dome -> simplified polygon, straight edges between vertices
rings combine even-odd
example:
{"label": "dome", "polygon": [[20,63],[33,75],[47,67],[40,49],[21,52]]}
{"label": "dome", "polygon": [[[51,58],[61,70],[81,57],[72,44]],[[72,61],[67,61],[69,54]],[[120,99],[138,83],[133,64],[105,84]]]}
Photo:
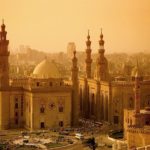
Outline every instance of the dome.
{"label": "dome", "polygon": [[55,63],[53,62],[55,61],[48,61],[47,58],[45,59],[36,66],[33,72],[32,76],[36,78],[60,78],[61,76],[59,71]]}

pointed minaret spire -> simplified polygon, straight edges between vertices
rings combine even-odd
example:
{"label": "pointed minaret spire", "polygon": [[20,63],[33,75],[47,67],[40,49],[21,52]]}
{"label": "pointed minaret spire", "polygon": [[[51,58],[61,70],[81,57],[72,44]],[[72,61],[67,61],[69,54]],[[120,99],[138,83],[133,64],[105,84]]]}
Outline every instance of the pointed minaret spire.
{"label": "pointed minaret spire", "polygon": [[101,30],[101,35],[103,39],[102,27]]}
{"label": "pointed minaret spire", "polygon": [[78,62],[76,55],[76,51],[75,49],[73,53],[72,64],[72,80],[76,80],[78,77],[78,71],[77,60]]}
{"label": "pointed minaret spire", "polygon": [[4,32],[5,30],[5,28],[4,19],[2,19],[1,31]]}
{"label": "pointed minaret spire", "polygon": [[6,41],[6,37],[7,33],[5,30],[5,28],[4,19],[2,19],[1,31],[0,38],[2,41]]}
{"label": "pointed minaret spire", "polygon": [[91,65],[92,61],[91,56],[91,50],[92,52],[91,48],[91,44],[89,30],[88,31],[88,32],[86,44],[87,47],[86,52],[85,66],[86,70],[86,76],[87,78],[91,78]]}
{"label": "pointed minaret spire", "polygon": [[4,19],[2,19],[2,24],[4,24]]}
{"label": "pointed minaret spire", "polygon": [[107,81],[109,80],[109,76],[108,63],[107,59],[106,59],[104,54],[105,50],[104,47],[104,43],[102,29],[101,30],[99,44],[98,55],[97,60],[96,64],[97,62],[97,64],[94,77],[96,78],[94,79],[97,79],[101,81]]}
{"label": "pointed minaret spire", "polygon": [[99,41],[100,51],[102,52],[106,51],[104,49],[104,43],[105,43],[103,39],[102,27],[101,29],[100,40]]}
{"label": "pointed minaret spire", "polygon": [[77,64],[76,51],[76,50],[74,50],[73,53],[73,58],[72,59],[73,65],[75,68]]}
{"label": "pointed minaret spire", "polygon": [[88,28],[88,37],[87,35],[88,42],[90,40],[90,36],[89,32],[90,32]]}
{"label": "pointed minaret spire", "polygon": [[88,49],[90,49],[91,43],[90,38],[89,29],[88,32],[86,44]]}
{"label": "pointed minaret spire", "polygon": [[75,59],[76,56],[76,51],[75,49],[73,53]]}

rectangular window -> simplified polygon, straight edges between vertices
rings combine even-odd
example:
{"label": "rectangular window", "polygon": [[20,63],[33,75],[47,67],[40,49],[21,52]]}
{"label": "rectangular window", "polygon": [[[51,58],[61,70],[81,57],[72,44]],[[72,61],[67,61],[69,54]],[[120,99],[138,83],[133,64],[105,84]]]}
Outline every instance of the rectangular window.
{"label": "rectangular window", "polygon": [[41,83],[37,82],[37,86],[41,85],[39,84]]}
{"label": "rectangular window", "polygon": [[21,116],[23,116],[23,95],[21,98]]}

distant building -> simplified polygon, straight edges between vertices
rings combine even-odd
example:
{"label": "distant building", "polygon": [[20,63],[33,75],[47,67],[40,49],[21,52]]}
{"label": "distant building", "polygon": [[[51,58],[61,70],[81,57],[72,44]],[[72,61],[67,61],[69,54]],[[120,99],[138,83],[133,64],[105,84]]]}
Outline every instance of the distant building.
{"label": "distant building", "polygon": [[73,53],[76,49],[75,43],[74,42],[70,42],[69,44],[68,42],[67,49],[67,55],[71,58]]}

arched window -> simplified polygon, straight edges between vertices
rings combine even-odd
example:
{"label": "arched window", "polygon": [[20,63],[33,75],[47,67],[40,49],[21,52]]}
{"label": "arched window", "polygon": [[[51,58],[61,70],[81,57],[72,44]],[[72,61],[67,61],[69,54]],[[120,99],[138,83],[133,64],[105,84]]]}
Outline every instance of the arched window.
{"label": "arched window", "polygon": [[147,105],[149,108],[150,104],[150,99],[148,99],[147,101]]}
{"label": "arched window", "polygon": [[63,127],[64,124],[63,121],[59,121],[59,126],[62,127]]}
{"label": "arched window", "polygon": [[45,106],[43,105],[41,105],[40,109],[40,113],[44,113],[45,111]]}
{"label": "arched window", "polygon": [[64,110],[64,108],[61,104],[59,107],[59,112],[63,112]]}
{"label": "arched window", "polygon": [[15,112],[15,116],[18,117],[18,112]]}
{"label": "arched window", "polygon": [[82,93],[82,89],[80,87],[80,111],[84,110],[83,109],[82,102],[83,104]]}
{"label": "arched window", "polygon": [[130,105],[127,107],[132,108],[134,107],[134,102],[133,97],[130,97],[129,100],[128,104]]}
{"label": "arched window", "polygon": [[130,124],[132,127],[132,119],[130,119]]}
{"label": "arched window", "polygon": [[92,93],[91,106],[91,115],[94,115],[94,107],[95,103],[94,100],[95,102],[95,97],[94,93]]}
{"label": "arched window", "polygon": [[18,109],[18,103],[16,101],[15,105],[15,109]]}
{"label": "arched window", "polygon": [[148,120],[146,120],[145,124],[148,125],[150,125],[150,121]]}
{"label": "arched window", "polygon": [[146,98],[145,102],[145,106],[143,107],[150,107],[150,95],[147,95]]}

